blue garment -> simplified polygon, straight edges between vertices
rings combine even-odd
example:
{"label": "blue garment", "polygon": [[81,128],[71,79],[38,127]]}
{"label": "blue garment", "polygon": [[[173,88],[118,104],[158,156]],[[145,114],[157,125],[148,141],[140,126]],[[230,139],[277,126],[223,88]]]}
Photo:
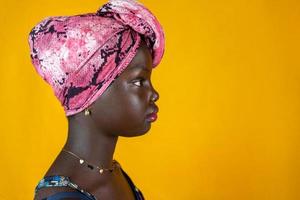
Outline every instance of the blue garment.
{"label": "blue garment", "polygon": [[[50,187],[69,187],[74,189],[77,191],[71,192],[60,192],[43,199],[44,200],[60,200],[64,198],[77,198],[81,200],[98,200],[94,196],[86,191],[82,190],[78,185],[72,182],[71,181],[69,177],[61,176],[58,175],[54,176],[48,176],[43,178],[38,184],[35,190],[36,194],[40,189]],[[144,198],[142,192],[135,186],[133,182],[124,170],[121,167],[121,170],[124,176],[128,182],[134,194],[135,198],[135,200],[144,200]]]}

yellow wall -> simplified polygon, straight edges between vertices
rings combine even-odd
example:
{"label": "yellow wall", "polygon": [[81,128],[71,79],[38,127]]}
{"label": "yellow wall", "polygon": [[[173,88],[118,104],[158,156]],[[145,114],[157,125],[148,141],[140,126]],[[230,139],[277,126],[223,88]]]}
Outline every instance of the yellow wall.
{"label": "yellow wall", "polygon": [[[166,33],[166,53],[161,65],[153,71],[153,83],[161,95],[158,104],[160,108],[159,117],[148,134],[142,137],[132,138],[120,138],[116,152],[116,158],[143,192],[147,199],[156,200],[300,200],[300,150],[299,146],[300,136],[300,63],[299,58],[300,36],[300,2],[296,0],[228,0],[196,0],[184,1],[142,0],[155,13],[162,23]],[[35,0],[27,1],[13,0],[7,1],[1,0],[0,15],[1,32],[0,61],[1,119],[0,200],[17,200],[32,199],[35,185],[45,172],[66,140],[67,122],[63,110],[50,88],[36,73],[30,62],[27,39],[30,29],[44,17],[54,15],[69,15],[96,11],[105,1],[87,0]]]}

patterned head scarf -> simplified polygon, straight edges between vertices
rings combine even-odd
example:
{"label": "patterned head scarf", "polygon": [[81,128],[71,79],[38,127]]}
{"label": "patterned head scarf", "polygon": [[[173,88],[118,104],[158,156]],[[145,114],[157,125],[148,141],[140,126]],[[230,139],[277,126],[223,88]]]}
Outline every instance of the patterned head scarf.
{"label": "patterned head scarf", "polygon": [[32,29],[29,35],[29,43],[32,62],[37,72],[52,88],[56,97],[58,98],[65,110],[66,116],[73,115],[82,111],[92,104],[112,83],[129,64],[135,55],[142,39],[145,41],[150,50],[153,60],[153,68],[157,66],[162,58],[165,44],[164,35],[161,25],[153,14],[141,4],[133,0],[111,0],[100,8],[97,12],[71,16],[65,16],[49,17],[43,20]]}

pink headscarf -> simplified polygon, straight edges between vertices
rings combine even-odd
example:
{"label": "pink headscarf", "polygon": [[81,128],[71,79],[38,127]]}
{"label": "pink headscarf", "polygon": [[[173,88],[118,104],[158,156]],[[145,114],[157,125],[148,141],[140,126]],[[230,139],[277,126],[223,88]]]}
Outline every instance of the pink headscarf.
{"label": "pink headscarf", "polygon": [[56,97],[58,98],[65,110],[66,116],[73,115],[82,111],[92,104],[109,86],[129,64],[135,55],[140,44],[141,38],[145,40],[147,45],[151,51],[153,60],[153,68],[157,66],[162,58],[164,51],[165,44],[164,35],[161,25],[152,13],[141,4],[133,0],[110,0],[107,4],[103,5],[96,13],[90,13],[72,16],[66,16],[48,17],[36,25],[31,31],[29,37],[30,52],[33,65],[38,73],[52,88]]}

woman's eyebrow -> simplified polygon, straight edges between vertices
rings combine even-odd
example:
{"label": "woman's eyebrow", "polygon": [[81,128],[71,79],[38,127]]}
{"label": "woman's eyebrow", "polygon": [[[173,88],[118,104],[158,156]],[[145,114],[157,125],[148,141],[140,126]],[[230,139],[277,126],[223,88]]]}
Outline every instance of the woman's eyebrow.
{"label": "woman's eyebrow", "polygon": [[138,66],[135,66],[137,67],[133,67],[129,69],[130,71],[133,70],[143,70],[149,72],[151,71],[147,68],[145,67],[140,68],[142,67]]}

